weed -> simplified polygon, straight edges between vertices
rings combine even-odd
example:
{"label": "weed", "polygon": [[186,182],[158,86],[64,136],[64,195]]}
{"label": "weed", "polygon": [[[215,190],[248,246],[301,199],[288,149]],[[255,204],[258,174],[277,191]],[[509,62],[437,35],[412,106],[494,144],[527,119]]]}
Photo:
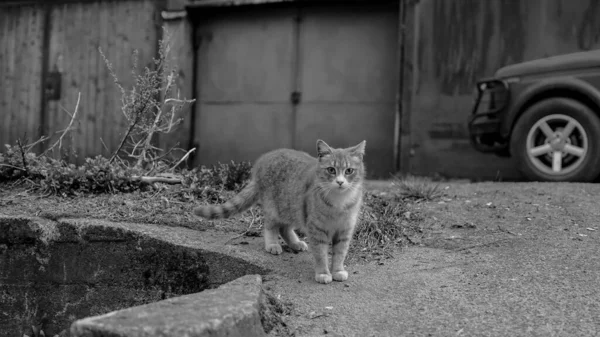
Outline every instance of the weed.
{"label": "weed", "polygon": [[[39,155],[31,151],[36,145],[48,141],[49,137],[44,136],[34,143],[24,145],[19,138],[14,146],[6,145],[6,151],[0,154],[0,182],[14,181],[28,184],[33,189],[47,194],[70,195],[78,195],[84,193],[105,193],[128,192],[143,190],[149,187],[157,187],[155,183],[182,184],[182,176],[173,174],[176,167],[187,158],[195,149],[190,150],[174,164],[168,162],[165,158],[173,149],[164,152],[151,143],[159,133],[170,133],[181,120],[175,117],[183,108],[194,100],[180,99],[176,84],[177,70],[169,64],[169,34],[165,29],[165,37],[159,41],[158,57],[154,58],[153,68],[138,69],[137,50],[133,54],[133,71],[134,83],[130,89],[122,86],[110,62],[101,49],[100,52],[121,93],[122,113],[129,124],[122,134],[122,140],[109,159],[100,156],[85,159],[83,165],[77,166],[67,160],[69,156],[63,153],[63,138],[72,131],[80,103],[81,95],[78,96],[76,105],[68,125],[62,132],[60,138]],[[208,171],[207,175],[216,174],[222,179],[218,183],[209,179],[200,179],[200,182],[210,184],[215,189],[219,189],[222,184],[228,189],[238,188],[244,178],[248,167],[235,165]],[[56,149],[58,156],[51,155]],[[168,173],[170,177],[163,177]]]}
{"label": "weed", "polygon": [[371,193],[366,193],[364,206],[361,218],[355,230],[353,243],[351,249],[350,255],[354,257],[358,255],[364,258],[369,256],[391,257],[394,249],[414,241],[414,237],[419,237],[422,230],[415,221],[419,218],[408,210],[404,202],[388,198],[384,198]]}
{"label": "weed", "polygon": [[[161,157],[162,149],[155,147],[152,143],[153,138],[159,133],[170,133],[177,124],[181,123],[182,119],[174,117],[185,107],[196,100],[182,99],[176,86],[177,69],[169,63],[169,58],[170,47],[168,43],[170,36],[164,28],[164,38],[159,41],[158,57],[154,58],[154,68],[145,67],[141,72],[138,68],[138,54],[135,50],[133,54],[133,64],[131,73],[135,84],[130,88],[123,87],[111,63],[100,48],[99,51],[121,94],[122,113],[129,125],[123,134],[119,146],[108,161],[112,162],[118,157],[122,150],[128,159],[134,159],[136,167],[154,166]],[[193,148],[186,155],[193,151]]]}
{"label": "weed", "polygon": [[397,187],[395,193],[399,198],[404,199],[420,200],[431,201],[443,196],[443,192],[440,187],[439,183],[434,183],[428,178],[412,176],[406,176],[404,177],[394,176],[393,186]]}
{"label": "weed", "polygon": [[220,163],[209,168],[203,166],[192,170],[188,178],[190,178],[183,183],[199,187],[210,186],[217,189],[239,192],[246,182],[250,177],[251,169],[251,162],[244,162],[236,163],[232,160],[230,164],[224,164]]}

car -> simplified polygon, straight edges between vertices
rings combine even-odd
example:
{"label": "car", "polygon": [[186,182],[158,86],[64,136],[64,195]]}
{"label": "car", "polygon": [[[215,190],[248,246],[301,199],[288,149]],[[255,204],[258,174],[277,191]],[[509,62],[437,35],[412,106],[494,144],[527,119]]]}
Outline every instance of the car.
{"label": "car", "polygon": [[471,144],[477,151],[515,158],[518,168],[528,180],[538,181],[573,182],[593,182],[600,174],[600,50],[592,50],[548,57],[505,66],[497,70],[493,77],[477,81],[475,102],[468,120],[468,131]]}

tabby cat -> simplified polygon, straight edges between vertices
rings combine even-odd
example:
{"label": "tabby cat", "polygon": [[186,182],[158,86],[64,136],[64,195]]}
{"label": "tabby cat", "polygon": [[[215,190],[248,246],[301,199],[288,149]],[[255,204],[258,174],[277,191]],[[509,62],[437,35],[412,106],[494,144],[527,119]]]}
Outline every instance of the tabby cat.
{"label": "tabby cat", "polygon": [[[251,179],[247,186],[232,199],[221,205],[213,205],[201,206],[194,209],[194,214],[209,219],[225,218],[244,211],[257,202],[261,205],[264,215],[264,231],[265,249],[272,254],[282,254],[282,248],[279,242],[279,234],[288,246],[297,251],[304,251],[308,248],[306,243],[298,238],[294,229],[303,229],[308,234],[315,263],[315,280],[320,283],[329,283],[333,280],[346,281],[349,275],[343,267],[362,203],[365,168],[363,162],[366,140],[351,148],[338,149],[332,148],[323,141],[317,140],[317,159],[304,152],[288,149],[278,149],[262,155],[253,165]],[[333,250],[331,273],[328,267],[328,251],[330,242]]]}

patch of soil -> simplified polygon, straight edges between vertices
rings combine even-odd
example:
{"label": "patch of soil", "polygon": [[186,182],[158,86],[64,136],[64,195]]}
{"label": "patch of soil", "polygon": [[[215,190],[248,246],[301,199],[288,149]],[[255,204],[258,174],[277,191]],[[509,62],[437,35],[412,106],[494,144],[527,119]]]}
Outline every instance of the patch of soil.
{"label": "patch of soil", "polygon": [[595,196],[600,192],[600,185],[595,184],[557,183],[495,183],[455,184],[445,184],[445,195],[440,201],[415,204],[410,207],[424,215],[423,227],[427,229],[428,236],[424,240],[425,246],[449,249],[467,249],[471,246],[490,245],[503,241],[535,234],[539,231],[554,230],[558,227],[574,239],[585,238],[579,234],[585,235],[600,229],[597,225],[598,208]]}
{"label": "patch of soil", "polygon": [[[11,216],[27,215],[56,220],[62,218],[81,218],[100,219],[118,222],[124,222],[147,223],[178,227],[184,227],[198,230],[217,229],[227,232],[232,231],[239,231],[247,226],[248,217],[243,215],[241,219],[227,219],[219,221],[208,221],[192,215],[192,208],[207,202],[199,200],[192,195],[183,193],[178,186],[164,186],[163,190],[156,192],[142,192],[107,194],[87,194],[74,197],[64,197],[53,195],[44,196],[30,191],[23,187],[3,184],[0,187],[0,208],[3,214]],[[223,191],[222,195],[226,198],[233,196],[235,192]]]}
{"label": "patch of soil", "polygon": [[[101,219],[116,222],[145,223],[176,227],[183,227],[203,231],[209,229],[221,232],[235,232],[239,234],[232,239],[262,236],[262,215],[260,207],[256,206],[240,215],[228,219],[208,221],[193,215],[192,210],[198,205],[216,202],[200,199],[177,185],[161,185],[159,191],[138,191],[130,193],[100,194],[83,194],[71,197],[52,195],[40,195],[21,186],[14,186],[7,184],[0,184],[0,204],[2,215],[19,216],[27,215],[54,220],[69,218]],[[415,211],[406,213],[407,203],[394,199],[394,188],[387,182],[375,182],[369,181],[366,189],[374,194],[366,196],[361,221],[364,226],[359,225],[356,232],[359,239],[353,240],[348,259],[354,261],[382,261],[393,257],[394,250],[404,246],[420,243],[425,235],[421,226],[422,220]],[[221,202],[235,196],[235,191],[221,191],[218,196]],[[390,212],[386,207],[391,203],[395,203],[394,211]],[[389,225],[390,231],[384,230]],[[380,223],[383,228],[377,228]],[[302,238],[305,233],[299,233]]]}
{"label": "patch of soil", "polygon": [[286,317],[290,316],[292,309],[292,303],[288,301],[283,301],[264,289],[264,294],[263,303],[261,303],[261,310],[260,314],[261,318],[261,322],[265,332],[272,336],[283,337],[294,336],[285,322]]}

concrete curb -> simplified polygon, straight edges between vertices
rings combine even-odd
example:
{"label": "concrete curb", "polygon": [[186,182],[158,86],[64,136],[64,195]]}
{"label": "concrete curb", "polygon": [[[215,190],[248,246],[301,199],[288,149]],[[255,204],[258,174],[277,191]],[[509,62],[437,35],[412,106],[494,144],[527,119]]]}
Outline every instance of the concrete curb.
{"label": "concrete curb", "polygon": [[204,336],[253,337],[266,336],[261,321],[261,312],[264,294],[262,288],[262,278],[258,275],[247,275],[212,290],[207,290],[199,293],[181,296],[140,306],[125,309],[98,316],[85,318],[74,322],[71,326],[70,332],[72,337],[98,337],[102,336],[125,337],[183,336],[198,337]]}
{"label": "concrete curb", "polygon": [[[50,220],[25,216],[19,217],[0,214],[0,225],[4,225],[0,235],[0,254],[7,246],[2,242],[23,243],[52,247],[62,244],[78,244],[91,247],[91,243],[103,243],[126,244],[132,242],[140,249],[131,249],[143,252],[145,243],[166,245],[187,256],[207,267],[208,273],[191,273],[195,277],[199,277],[208,282],[202,283],[202,287],[220,285],[219,288],[190,293],[156,302],[138,301],[138,305],[101,315],[83,318],[72,323],[69,336],[111,336],[115,337],[160,336],[264,336],[272,329],[278,329],[282,322],[269,294],[263,292],[261,275],[268,272],[264,262],[239,248],[215,243],[209,233],[180,228],[176,230],[147,224],[119,223],[90,219],[64,219]],[[92,307],[102,305],[105,296],[128,299],[138,299],[138,285],[124,294],[109,292],[96,299],[91,298]],[[116,274],[107,273],[94,276],[91,283],[96,285],[100,276],[120,275],[125,272],[142,275],[140,271],[125,267],[123,271],[115,270]],[[175,265],[190,271],[190,261],[178,260]],[[169,270],[167,274],[171,275],[178,270]],[[184,284],[189,285],[190,280],[184,280]],[[123,308],[123,304],[111,308]],[[108,306],[102,313],[112,309]],[[71,306],[72,300],[64,305]],[[81,269],[75,265],[75,271]],[[71,317],[66,323],[73,321]],[[98,290],[93,286],[92,291]]]}
{"label": "concrete curb", "polygon": [[269,272],[264,261],[249,254],[238,248],[221,244],[207,243],[205,236],[210,235],[206,232],[185,228],[176,228],[138,223],[114,222],[96,219],[89,219],[76,218],[72,219],[58,219],[57,223],[74,225],[79,228],[100,227],[134,233],[182,247],[186,247],[200,251],[210,270],[208,283],[212,286],[222,285],[245,275],[259,274],[263,275]]}

